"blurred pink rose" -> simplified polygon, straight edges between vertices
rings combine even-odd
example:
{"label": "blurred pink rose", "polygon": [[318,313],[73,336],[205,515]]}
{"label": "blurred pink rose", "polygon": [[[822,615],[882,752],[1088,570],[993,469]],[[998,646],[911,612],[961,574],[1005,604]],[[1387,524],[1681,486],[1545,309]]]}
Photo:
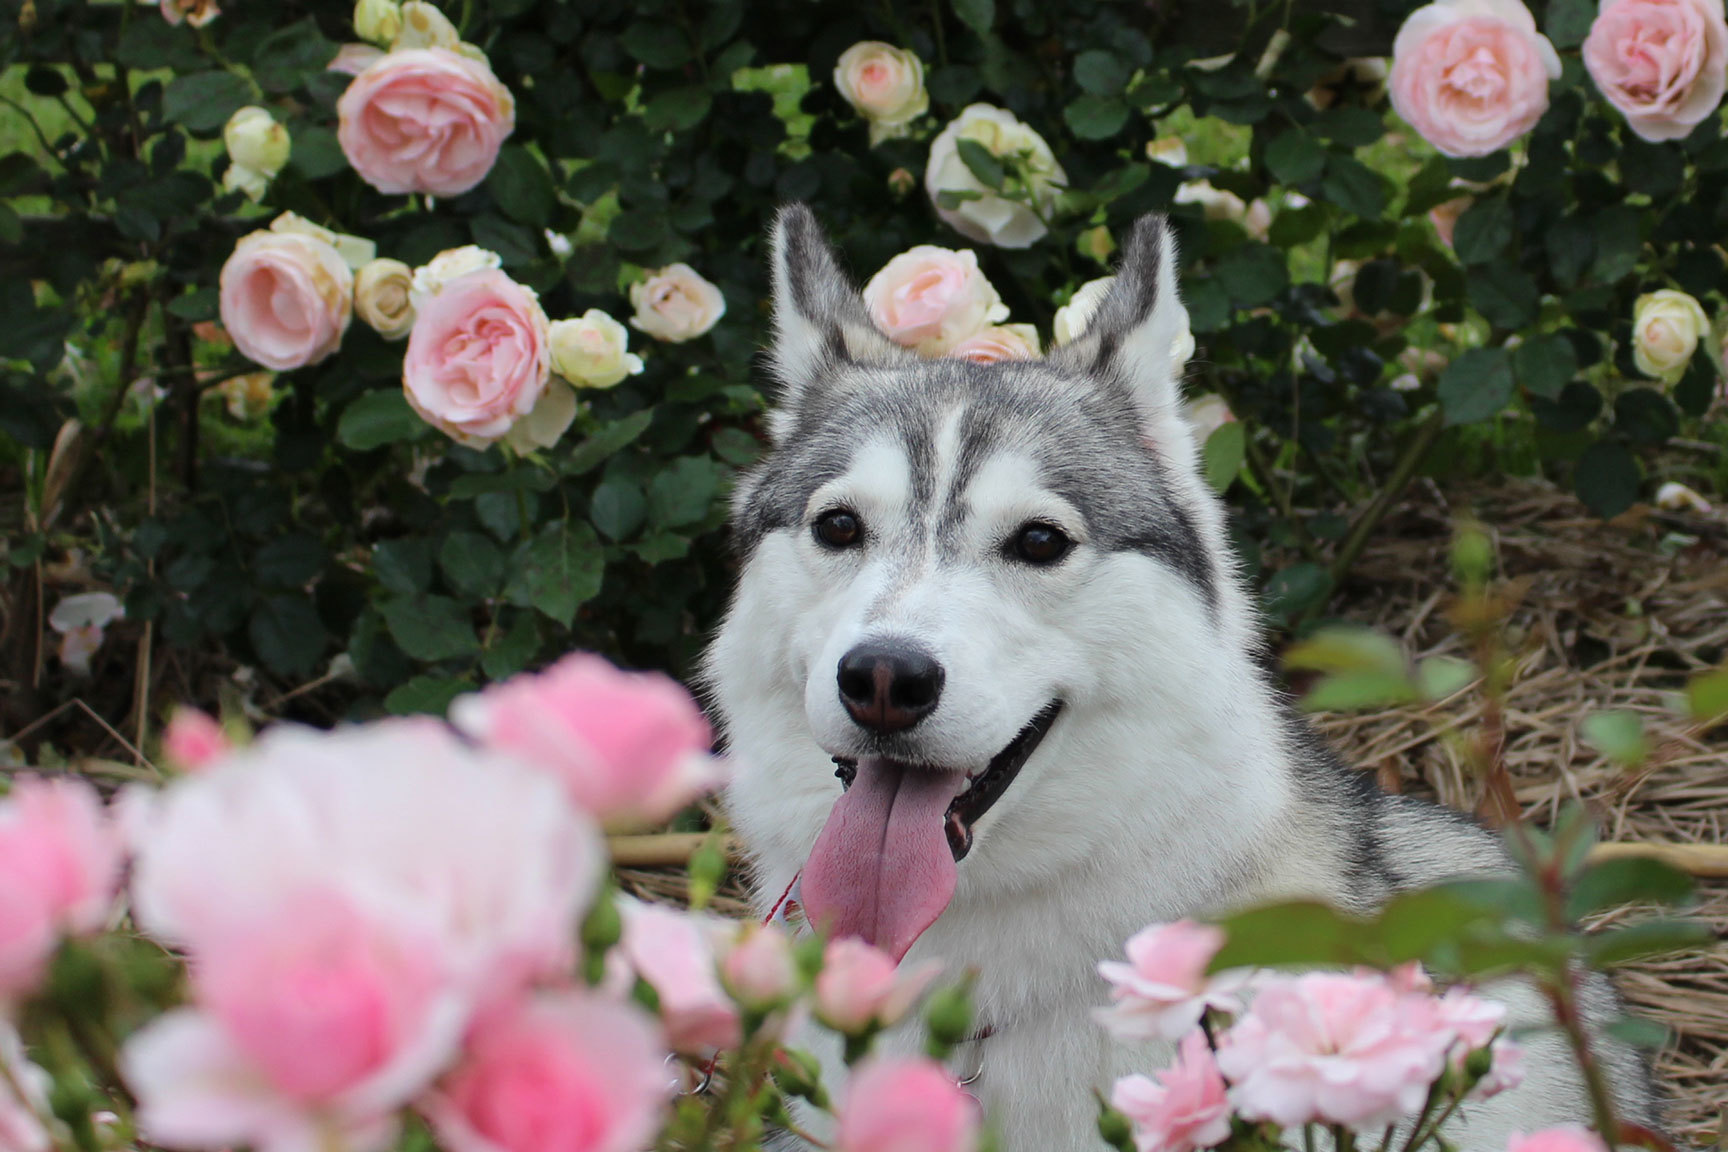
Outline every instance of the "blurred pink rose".
{"label": "blurred pink rose", "polygon": [[220,723],[203,711],[188,707],[180,707],[175,710],[163,732],[162,751],[165,758],[177,769],[183,772],[195,772],[207,767],[232,749],[232,745]]}
{"label": "blurred pink rose", "polygon": [[1577,1126],[1560,1126],[1539,1131],[1528,1136],[1513,1134],[1508,1143],[1507,1152],[1607,1152],[1607,1147],[1597,1134]]}
{"label": "blurred pink rose", "polygon": [[122,861],[121,839],[104,812],[100,797],[88,783],[74,778],[23,776],[15,781],[9,794],[0,799],[0,906],[0,1004],[28,992],[41,977],[62,934],[87,934],[101,929],[116,895]]}
{"label": "blurred pink rose", "polygon": [[1514,1090],[1522,1084],[1525,1078],[1524,1053],[1522,1047],[1508,1037],[1502,1035],[1490,1045],[1491,1063],[1489,1071],[1476,1084],[1471,1094],[1475,1099],[1487,1099],[1506,1091]]}
{"label": "blurred pink rose", "polygon": [[383,50],[373,45],[364,43],[343,43],[327,66],[327,70],[357,76],[385,55]]}
{"label": "blurred pink rose", "polygon": [[958,251],[922,244],[892,258],[867,284],[862,294],[871,317],[879,329],[892,340],[928,356],[943,356],[993,323],[1006,319],[1009,311],[979,267],[975,251]]}
{"label": "blurred pink rose", "polygon": [[974,1152],[979,1142],[979,1118],[976,1103],[940,1064],[925,1058],[871,1058],[852,1071],[838,1114],[838,1129],[834,1147],[837,1152]]}
{"label": "blurred pink rose", "polygon": [[702,713],[686,689],[660,672],[623,672],[595,654],[575,653],[540,673],[519,676],[458,699],[450,711],[455,726],[484,745],[554,773],[579,806],[603,819],[636,822],[661,821],[722,782],[721,762],[707,753],[713,736]]}
{"label": "blurred pink rose", "polygon": [[1117,1080],[1110,1103],[1131,1120],[1138,1152],[1190,1152],[1219,1144],[1231,1134],[1226,1085],[1203,1033],[1197,1030],[1187,1034],[1179,1045],[1176,1063],[1152,1079],[1138,1074]]}
{"label": "blurred pink rose", "polygon": [[790,938],[774,924],[747,925],[721,961],[721,972],[725,987],[747,1007],[763,1009],[782,1005],[796,993],[798,986],[798,972]]}
{"label": "blurred pink rose", "polygon": [[[14,1027],[4,1017],[0,1017],[0,1148],[10,1152],[48,1152],[54,1145],[40,1118],[49,1114],[50,1077],[44,1071],[28,1061],[21,1041]],[[14,1089],[22,1090],[22,1099]]]}
{"label": "blurred pink rose", "polygon": [[1038,334],[1032,325],[1013,324],[989,327],[959,343],[948,353],[949,357],[985,364],[1008,360],[1037,358],[1040,354]]}
{"label": "blurred pink rose", "polygon": [[655,989],[669,1047],[683,1053],[702,1054],[714,1049],[736,1046],[741,1036],[738,1011],[722,989],[718,977],[715,945],[731,926],[701,915],[633,901],[621,904],[624,924],[620,950],[634,973]]}
{"label": "blurred pink rose", "polygon": [[1389,90],[1395,111],[1438,151],[1453,157],[1483,156],[1498,150],[1533,128],[1548,106],[1548,82],[1560,78],[1561,65],[1552,45],[1538,30],[1522,0],[1438,0],[1410,14],[1395,38]]}
{"label": "blurred pink rose", "polygon": [[1442,1068],[1456,1033],[1439,1021],[1431,996],[1402,991],[1378,973],[1345,974],[1319,972],[1296,977],[1265,976],[1250,1009],[1223,1037],[1216,1060],[1233,1085],[1231,1097],[1240,1114],[1249,1119],[1268,1119],[1287,1127],[1313,1122],[1342,1124],[1359,1131],[1376,1130],[1418,1113]]}
{"label": "blurred pink rose", "polygon": [[183,22],[188,23],[195,28],[207,25],[221,14],[221,10],[213,0],[159,0],[159,7],[162,17],[168,24],[177,26]]}
{"label": "blurred pink rose", "polygon": [[1728,28],[1722,0],[1604,0],[1581,50],[1584,62],[1599,91],[1625,115],[1632,130],[1647,141],[1681,139],[1718,107],[1728,83]]}
{"label": "blurred pink rose", "polygon": [[613,1002],[580,991],[543,994],[486,1017],[470,1035],[462,1063],[443,1083],[425,1108],[447,1152],[634,1152],[652,1145],[670,1089],[662,1037],[650,1018],[633,1004]]}
{"label": "blurred pink rose", "polygon": [[241,354],[267,368],[284,371],[320,362],[337,350],[351,320],[353,274],[332,245],[305,233],[260,230],[241,238],[220,272],[220,313],[223,325]]}
{"label": "blurred pink rose", "polygon": [[454,440],[481,449],[504,437],[517,421],[532,411],[544,391],[550,374],[549,323],[534,293],[495,269],[481,269],[452,280],[418,307],[402,368],[407,401],[421,417]]}
{"label": "blurred pink rose", "polygon": [[348,160],[365,181],[384,194],[420,192],[448,198],[475,188],[491,170],[504,140],[514,131],[515,101],[485,61],[446,48],[432,47],[388,52],[355,77],[338,102],[338,139]]}
{"label": "blurred pink rose", "polygon": [[1112,1005],[1094,1012],[1099,1022],[1118,1038],[1142,1041],[1155,1039],[1176,1040],[1197,1025],[1208,1006],[1234,1011],[1241,1006],[1232,993],[1239,982],[1234,977],[1208,978],[1207,968],[1225,941],[1225,933],[1218,928],[1185,920],[1148,926],[1126,942],[1127,962],[1107,961],[1099,963],[1098,971],[1111,985]]}
{"label": "blurred pink rose", "polygon": [[830,942],[825,949],[823,967],[815,982],[815,1010],[822,1021],[840,1032],[857,1032],[868,1026],[889,1027],[901,1018],[936,976],[941,966],[932,962],[902,971],[888,954],[856,938],[844,938]]}
{"label": "blurred pink rose", "polygon": [[675,263],[650,273],[647,280],[631,284],[628,294],[634,311],[630,324],[654,339],[671,343],[683,343],[706,334],[725,315],[726,305],[720,289],[685,263]]}

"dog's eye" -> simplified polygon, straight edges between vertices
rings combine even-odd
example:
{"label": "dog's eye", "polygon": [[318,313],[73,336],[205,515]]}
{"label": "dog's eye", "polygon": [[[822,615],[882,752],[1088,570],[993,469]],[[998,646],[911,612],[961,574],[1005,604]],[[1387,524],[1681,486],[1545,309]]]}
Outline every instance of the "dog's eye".
{"label": "dog's eye", "polygon": [[836,509],[823,514],[814,522],[813,531],[818,543],[833,549],[845,549],[858,544],[863,538],[862,525],[855,514],[845,509]]}
{"label": "dog's eye", "polygon": [[1048,523],[1031,522],[1022,526],[1011,545],[1011,553],[1016,558],[1033,565],[1049,565],[1061,560],[1071,548],[1072,542],[1060,529]]}

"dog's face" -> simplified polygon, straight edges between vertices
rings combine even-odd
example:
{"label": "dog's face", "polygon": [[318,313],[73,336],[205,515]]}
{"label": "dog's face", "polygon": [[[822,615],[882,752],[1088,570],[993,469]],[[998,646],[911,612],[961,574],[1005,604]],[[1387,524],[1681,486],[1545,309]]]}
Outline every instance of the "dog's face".
{"label": "dog's face", "polygon": [[[1109,782],[1049,770],[1067,752],[1083,753],[1072,717],[1109,718],[1146,683],[1124,660],[1141,660],[1150,636],[1160,648],[1220,642],[1211,629],[1229,585],[1216,504],[1204,487],[1181,412],[1172,345],[1187,326],[1174,286],[1169,243],[1161,221],[1143,221],[1113,288],[1082,339],[1040,360],[986,364],[917,358],[885,341],[871,325],[807,210],[789,209],[776,231],[776,345],[772,357],[785,390],[772,421],[773,449],[735,497],[735,529],[747,555],[744,588],[716,652],[715,677],[735,746],[750,760],[753,740],[803,740],[831,759],[856,794],[835,807],[807,868],[839,886],[876,883],[828,857],[858,854],[873,837],[917,874],[986,854],[992,827],[1068,809]],[[753,683],[796,715],[779,722],[750,712],[749,702],[729,698]],[[924,908],[865,909],[913,937]],[[808,764],[776,769],[808,774],[838,796],[827,776],[837,769],[814,754]],[[745,728],[785,724],[778,737]]]}

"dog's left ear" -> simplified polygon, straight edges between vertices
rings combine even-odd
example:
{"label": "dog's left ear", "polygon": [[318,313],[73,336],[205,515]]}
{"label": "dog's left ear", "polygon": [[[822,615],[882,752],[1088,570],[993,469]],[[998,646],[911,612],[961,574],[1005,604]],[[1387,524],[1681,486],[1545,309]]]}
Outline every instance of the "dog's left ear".
{"label": "dog's left ear", "polygon": [[772,230],[772,282],[774,338],[770,351],[773,373],[782,388],[770,420],[770,435],[778,442],[796,422],[797,411],[835,368],[849,362],[888,362],[904,358],[907,353],[876,330],[857,290],[842,271],[830,244],[809,207],[798,202],[782,208]]}
{"label": "dog's left ear", "polygon": [[1154,214],[1140,218],[1130,231],[1114,281],[1080,337],[1052,353],[1051,359],[1077,376],[1104,381],[1126,389],[1139,412],[1144,431],[1160,449],[1180,456],[1191,453],[1191,440],[1182,412],[1180,343],[1187,344],[1188,318],[1178,293],[1176,276],[1177,254],[1174,238],[1163,216]]}

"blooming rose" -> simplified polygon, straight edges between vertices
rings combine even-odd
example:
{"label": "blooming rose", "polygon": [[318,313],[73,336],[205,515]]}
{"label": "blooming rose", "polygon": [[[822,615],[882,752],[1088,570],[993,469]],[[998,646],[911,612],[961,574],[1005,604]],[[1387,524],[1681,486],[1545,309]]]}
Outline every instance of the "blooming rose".
{"label": "blooming rose", "polygon": [[233,746],[221,724],[206,713],[195,708],[179,707],[174,712],[163,732],[162,751],[165,758],[177,769],[184,772],[200,771],[210,766],[232,750]]}
{"label": "blooming rose", "polygon": [[831,941],[825,948],[823,966],[815,984],[816,1014],[830,1027],[843,1032],[857,1032],[868,1026],[889,1027],[901,1018],[939,972],[939,965],[930,963],[902,970],[888,954],[854,937]]}
{"label": "blooming rose", "polygon": [[458,1152],[631,1152],[651,1146],[671,1084],[664,1070],[663,1037],[642,1009],[576,990],[539,995],[484,1018],[467,1040],[462,1064],[445,1079],[427,1107],[443,1148]]}
{"label": "blooming rose", "polygon": [[1053,341],[1058,346],[1068,344],[1080,336],[1103,301],[1115,280],[1115,276],[1106,276],[1088,282],[1075,291],[1068,304],[1058,309],[1054,317],[1053,330]]}
{"label": "blooming rose", "polygon": [[1649,141],[1680,139],[1716,110],[1728,81],[1728,28],[1722,0],[1604,0],[1582,48],[1583,61],[1598,89],[1626,118],[1634,133]]}
{"label": "blooming rose", "polygon": [[439,196],[455,196],[475,188],[489,172],[505,139],[513,132],[515,117],[514,99],[485,62],[447,47],[401,49],[385,54],[353,80],[338,102],[338,139],[349,162],[368,183],[383,193],[422,192]]}
{"label": "blooming rose", "polygon": [[627,351],[628,331],[622,324],[601,309],[589,309],[581,318],[555,321],[550,330],[552,370],[573,385],[579,387],[606,388],[617,384],[628,375],[640,374],[645,368],[640,357]]}
{"label": "blooming rose", "polygon": [[707,753],[713,737],[700,709],[683,686],[663,674],[622,672],[597,655],[575,652],[539,674],[519,676],[458,699],[451,708],[452,723],[481,744],[552,773],[580,807],[604,819],[639,822],[660,821],[722,782],[721,763]]}
{"label": "blooming rose", "polygon": [[354,304],[356,314],[386,340],[399,340],[407,337],[412,328],[415,316],[411,295],[414,273],[405,263],[394,259],[382,258],[373,260],[361,267],[355,275]]}
{"label": "blooming rose", "polygon": [[21,1040],[12,1024],[0,1016],[0,1148],[12,1152],[48,1152],[54,1145],[40,1118],[49,1115],[49,1093],[52,1082],[47,1073],[27,1060]]}
{"label": "blooming rose", "polygon": [[854,44],[841,55],[834,70],[834,83],[841,95],[859,114],[870,122],[871,143],[904,134],[908,123],[928,111],[928,96],[924,87],[923,66],[916,54],[879,41],[865,41]]}
{"label": "blooming rose", "polygon": [[123,606],[117,598],[105,591],[70,595],[57,602],[48,619],[50,628],[62,636],[58,656],[63,666],[76,675],[85,676],[90,674],[90,661],[102,644],[106,626],[125,615]]}
{"label": "blooming rose", "polygon": [[956,345],[948,354],[950,357],[985,364],[1007,360],[1037,358],[1040,354],[1039,339],[1035,326],[1024,324],[1011,324],[986,328]]}
{"label": "blooming rose", "polygon": [[671,343],[682,343],[701,336],[708,332],[725,313],[725,300],[719,289],[686,264],[676,263],[651,273],[648,279],[631,285],[629,295],[635,313],[629,324],[655,339]]}
{"label": "blooming rose", "polygon": [[1226,939],[1221,929],[1184,920],[1150,926],[1129,939],[1126,945],[1127,962],[1107,961],[1098,964],[1098,971],[1111,985],[1112,1006],[1094,1012],[1097,1019],[1115,1036],[1127,1040],[1176,1039],[1195,1026],[1208,1006],[1234,1010],[1238,1007],[1231,979],[1216,981],[1207,976],[1207,968]]}
{"label": "blooming rose", "polygon": [[547,319],[534,293],[498,270],[475,271],[450,282],[418,308],[404,361],[404,389],[410,405],[426,420],[455,440],[480,449],[504,437],[514,423],[531,412],[545,391],[550,371]]}
{"label": "blooming rose", "polygon": [[972,1152],[978,1147],[980,1123],[976,1104],[941,1065],[927,1058],[877,1058],[862,1062],[851,1074],[838,1114],[835,1152]]}
{"label": "blooming rose", "polygon": [[1709,330],[1709,323],[1698,301],[1684,292],[1665,289],[1639,296],[1635,303],[1633,323],[1634,361],[1639,371],[1650,377],[1672,383],[1684,374],[1697,348],[1700,337]]}
{"label": "blooming rose", "polygon": [[353,15],[353,25],[356,33],[362,40],[386,47],[390,46],[402,30],[403,20],[401,5],[395,0],[358,0]]}
{"label": "blooming rose", "polygon": [[1117,1080],[1110,1099],[1113,1106],[1132,1122],[1135,1143],[1140,1152],[1191,1152],[1219,1144],[1231,1134],[1226,1085],[1202,1031],[1190,1031],[1179,1044],[1177,1062],[1154,1078],[1136,1075]]}
{"label": "blooming rose", "polygon": [[337,350],[351,318],[353,275],[334,247],[312,236],[271,230],[252,232],[239,241],[220,272],[220,313],[223,324],[241,353],[262,366],[283,371],[319,362]]}
{"label": "blooming rose", "polygon": [[1548,82],[1561,77],[1561,63],[1550,41],[1538,32],[1533,16],[1521,0],[1438,0],[1409,15],[1394,40],[1390,90],[1394,110],[1442,154],[1455,157],[1485,156],[1531,130],[1548,106]]}
{"label": "blooming rose", "polygon": [[1507,1152],[1607,1152],[1606,1145],[1597,1134],[1576,1126],[1560,1126],[1539,1131],[1527,1137],[1515,1133],[1508,1142]]}
{"label": "blooming rose", "polygon": [[979,267],[976,251],[958,251],[922,244],[894,257],[870,279],[863,291],[864,304],[877,327],[892,340],[928,356],[943,356],[993,323],[1006,319],[1009,311]]}
{"label": "blooming rose", "polygon": [[[938,216],[969,239],[1008,248],[1026,248],[1048,233],[1046,221],[1054,211],[1058,192],[1068,183],[1066,175],[1042,137],[1007,111],[987,104],[972,104],[943,129],[931,145],[925,176],[926,191],[935,205]],[[1002,162],[1011,177],[1009,188],[1019,188],[1031,199],[1031,204],[1003,196],[980,181],[959,155],[958,142],[963,139],[973,140]],[[945,206],[943,192],[973,195]]]}
{"label": "blooming rose", "polygon": [[224,177],[224,188],[230,190],[241,189],[254,201],[261,199],[270,182],[286,163],[290,154],[291,142],[286,126],[276,121],[265,108],[248,105],[236,111],[224,126],[223,141],[231,163]]}
{"label": "blooming rose", "polygon": [[738,1010],[719,983],[715,946],[728,932],[729,926],[714,918],[634,901],[620,901],[624,929],[619,949],[633,972],[655,989],[668,1044],[676,1051],[695,1054],[736,1045],[741,1037]]}

